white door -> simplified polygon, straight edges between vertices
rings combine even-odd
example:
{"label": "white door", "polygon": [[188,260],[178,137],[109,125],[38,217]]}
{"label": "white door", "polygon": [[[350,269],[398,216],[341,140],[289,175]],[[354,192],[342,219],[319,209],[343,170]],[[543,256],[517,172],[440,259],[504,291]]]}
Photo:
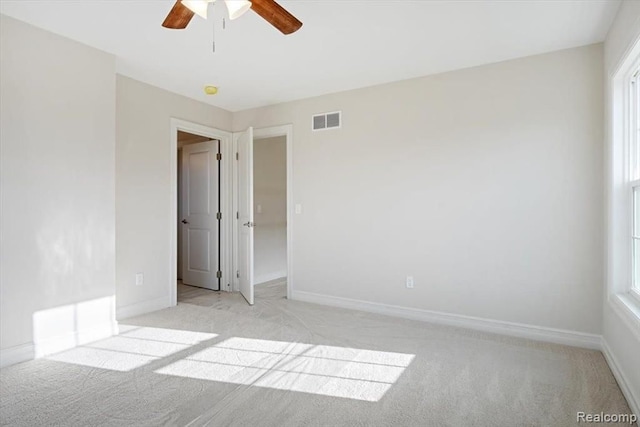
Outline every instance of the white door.
{"label": "white door", "polygon": [[180,227],[182,227],[182,279],[185,284],[218,290],[217,276],[218,268],[218,226],[217,222],[218,202],[218,178],[217,141],[209,141],[200,143],[185,145],[182,150],[182,181],[181,206],[182,215]]}
{"label": "white door", "polygon": [[238,149],[238,256],[239,286],[241,294],[245,297],[249,304],[254,305],[254,261],[253,256],[254,236],[253,229],[254,225],[253,210],[253,130],[251,127],[240,135],[237,141]]}

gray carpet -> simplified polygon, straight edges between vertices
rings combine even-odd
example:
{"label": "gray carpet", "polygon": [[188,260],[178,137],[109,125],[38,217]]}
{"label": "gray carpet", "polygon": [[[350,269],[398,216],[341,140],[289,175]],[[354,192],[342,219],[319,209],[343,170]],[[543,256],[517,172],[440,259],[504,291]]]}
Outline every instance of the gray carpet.
{"label": "gray carpet", "polygon": [[24,363],[1,370],[1,425],[34,426],[204,426],[563,426],[576,424],[576,413],[630,413],[628,407],[601,353],[592,351],[286,300],[284,284],[275,282],[256,287],[256,305],[250,308],[240,295],[221,293],[180,285],[178,306],[121,322],[121,335],[39,360]]}

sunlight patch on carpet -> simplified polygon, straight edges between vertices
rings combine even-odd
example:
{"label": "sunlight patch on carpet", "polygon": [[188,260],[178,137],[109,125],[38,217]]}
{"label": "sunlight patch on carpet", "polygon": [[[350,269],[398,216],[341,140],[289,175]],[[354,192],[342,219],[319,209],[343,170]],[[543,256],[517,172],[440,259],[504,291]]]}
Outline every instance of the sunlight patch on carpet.
{"label": "sunlight patch on carpet", "polygon": [[398,379],[411,362],[415,356],[411,354],[397,353],[321,345],[233,337],[228,339],[155,371],[160,374],[293,391],[368,401],[379,401]]}
{"label": "sunlight patch on carpet", "polygon": [[98,368],[125,372],[138,368],[152,362],[184,350],[203,341],[217,337],[217,334],[159,328],[141,327],[134,327],[123,325],[119,335],[82,346],[47,357],[47,359],[62,362]]}

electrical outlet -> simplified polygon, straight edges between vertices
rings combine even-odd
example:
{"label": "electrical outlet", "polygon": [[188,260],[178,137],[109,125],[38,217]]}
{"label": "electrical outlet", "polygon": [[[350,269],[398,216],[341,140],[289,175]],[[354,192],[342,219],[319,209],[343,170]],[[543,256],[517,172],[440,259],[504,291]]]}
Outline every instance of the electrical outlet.
{"label": "electrical outlet", "polygon": [[136,273],[135,278],[135,282],[136,286],[142,286],[144,282],[144,277],[143,273]]}
{"label": "electrical outlet", "polygon": [[406,279],[406,288],[411,289],[415,288],[414,287],[414,280],[413,276],[407,276]]}

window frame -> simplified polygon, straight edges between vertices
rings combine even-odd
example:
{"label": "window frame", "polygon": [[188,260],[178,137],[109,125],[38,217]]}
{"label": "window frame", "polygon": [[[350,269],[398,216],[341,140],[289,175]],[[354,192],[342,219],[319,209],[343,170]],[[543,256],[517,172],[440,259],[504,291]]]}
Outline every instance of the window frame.
{"label": "window frame", "polygon": [[640,204],[636,202],[636,192],[640,193],[640,58],[637,58],[630,68],[630,72],[624,80],[625,92],[627,96],[625,100],[624,116],[626,159],[627,172],[626,176],[628,188],[627,195],[629,199],[630,215],[629,233],[631,246],[630,251],[631,255],[627,293],[640,305],[640,270],[640,254],[636,254],[640,249],[636,247],[636,241],[640,246],[640,224],[636,224],[637,212],[640,208]]}
{"label": "window frame", "polygon": [[[609,305],[627,325],[637,338],[640,339],[640,293],[634,283],[634,212],[633,187],[640,187],[640,166],[637,171],[631,156],[637,154],[640,158],[640,142],[635,146],[635,134],[631,132],[636,119],[631,115],[632,97],[640,96],[631,91],[631,81],[637,77],[636,71],[640,68],[640,36],[628,49],[617,64],[612,69],[607,77],[607,109],[608,127],[606,158],[607,169],[606,176],[606,204],[607,226],[606,257],[606,292]],[[640,224],[638,224],[638,234],[640,238]]]}

